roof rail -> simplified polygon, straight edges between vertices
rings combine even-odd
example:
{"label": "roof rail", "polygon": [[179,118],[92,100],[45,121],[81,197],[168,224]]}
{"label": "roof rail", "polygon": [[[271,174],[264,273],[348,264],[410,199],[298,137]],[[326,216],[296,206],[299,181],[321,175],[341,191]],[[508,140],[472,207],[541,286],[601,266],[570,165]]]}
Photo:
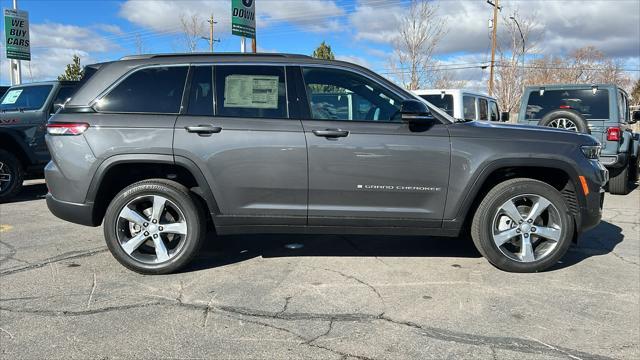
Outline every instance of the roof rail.
{"label": "roof rail", "polygon": [[150,54],[130,55],[122,57],[120,60],[140,60],[158,58],[183,57],[212,56],[220,57],[233,56],[267,57],[299,58],[311,58],[307,55],[296,54],[278,53],[233,53],[229,52],[221,53],[200,52],[196,53],[177,53],[155,54]]}

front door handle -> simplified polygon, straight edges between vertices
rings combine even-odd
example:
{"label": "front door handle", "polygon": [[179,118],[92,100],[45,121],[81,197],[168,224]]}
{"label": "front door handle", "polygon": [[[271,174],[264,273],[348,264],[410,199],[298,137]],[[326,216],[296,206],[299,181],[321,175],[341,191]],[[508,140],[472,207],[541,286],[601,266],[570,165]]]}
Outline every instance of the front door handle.
{"label": "front door handle", "polygon": [[208,125],[198,125],[196,126],[186,126],[185,128],[189,133],[206,134],[210,134],[217,133],[221,132],[222,128],[218,126]]}
{"label": "front door handle", "polygon": [[349,131],[338,129],[327,129],[325,130],[313,130],[314,135],[321,137],[332,138],[346,137],[349,135]]}

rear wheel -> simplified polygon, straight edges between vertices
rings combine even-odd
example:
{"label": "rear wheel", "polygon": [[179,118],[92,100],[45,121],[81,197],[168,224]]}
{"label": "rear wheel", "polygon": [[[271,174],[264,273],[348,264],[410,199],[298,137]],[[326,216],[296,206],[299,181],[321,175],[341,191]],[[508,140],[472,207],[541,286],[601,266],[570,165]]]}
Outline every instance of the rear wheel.
{"label": "rear wheel", "polygon": [[609,193],[617,195],[625,195],[629,193],[630,189],[630,168],[632,165],[631,161],[627,165],[622,168],[612,170],[608,185]]}
{"label": "rear wheel", "polygon": [[12,154],[4,150],[0,150],[0,202],[7,201],[21,191],[24,178],[24,172],[20,161]]}
{"label": "rear wheel", "polygon": [[202,210],[193,195],[183,186],[175,182],[161,179],[142,181],[129,186],[116,195],[107,210],[104,223],[104,234],[109,249],[116,259],[124,266],[134,271],[145,274],[164,274],[174,272],[188,264],[198,251],[206,228]]}
{"label": "rear wheel", "polygon": [[472,221],[471,234],[475,245],[481,254],[492,264],[502,270],[514,272],[534,272],[543,270],[555,264],[566,252],[573,236],[574,224],[565,200],[558,190],[543,182],[531,179],[520,178],[506,181],[495,186],[480,203]]}

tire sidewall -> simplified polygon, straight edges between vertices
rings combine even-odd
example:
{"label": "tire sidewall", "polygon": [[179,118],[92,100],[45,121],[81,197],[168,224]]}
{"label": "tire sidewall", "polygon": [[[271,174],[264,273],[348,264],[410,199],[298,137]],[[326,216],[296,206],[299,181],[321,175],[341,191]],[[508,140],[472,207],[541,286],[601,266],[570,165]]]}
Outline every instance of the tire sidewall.
{"label": "tire sidewall", "polygon": [[538,124],[540,126],[550,127],[549,124],[554,120],[560,118],[567,118],[575,123],[579,133],[583,133],[590,134],[590,129],[589,129],[587,120],[580,114],[575,111],[569,110],[557,110],[549,113],[542,118]]}
{"label": "tire sidewall", "polygon": [[0,160],[4,165],[5,169],[8,169],[12,179],[8,187],[0,191],[0,201],[8,199],[17,193],[20,189],[22,184],[23,178],[23,174],[22,167],[20,163],[16,157],[12,154],[2,150],[0,150]]}
{"label": "tire sidewall", "polygon": [[[543,270],[555,264],[564,256],[570,245],[573,237],[574,229],[574,221],[563,197],[555,188],[540,182],[534,181],[523,181],[523,182],[509,186],[503,189],[486,204],[487,208],[481,215],[480,221],[483,225],[481,232],[481,239],[480,243],[483,248],[483,253],[492,264],[501,269],[516,272],[534,272]],[[500,206],[513,197],[525,194],[538,195],[544,197],[550,201],[557,209],[564,225],[561,237],[553,253],[540,260],[527,263],[518,262],[509,258],[501,252],[493,240],[492,230],[494,217]]]}
{"label": "tire sidewall", "polygon": [[[189,261],[198,249],[203,232],[203,224],[200,211],[192,197],[166,184],[158,182],[148,182],[136,184],[126,188],[116,195],[110,204],[105,215],[103,227],[105,239],[109,249],[116,259],[124,266],[134,271],[146,274],[163,274],[173,272],[184,266]],[[184,245],[174,257],[166,262],[158,264],[147,264],[139,262],[127,254],[118,242],[116,227],[119,213],[128,202],[134,199],[146,195],[159,195],[165,197],[179,207],[185,218],[188,230]]]}

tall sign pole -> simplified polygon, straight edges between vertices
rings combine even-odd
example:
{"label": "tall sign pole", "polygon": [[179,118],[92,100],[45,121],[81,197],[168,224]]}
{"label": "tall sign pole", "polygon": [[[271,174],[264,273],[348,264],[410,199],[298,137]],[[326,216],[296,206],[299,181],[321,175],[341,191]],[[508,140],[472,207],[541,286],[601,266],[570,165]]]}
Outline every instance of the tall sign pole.
{"label": "tall sign pole", "polygon": [[28,12],[17,9],[17,0],[13,0],[13,9],[4,9],[5,39],[6,56],[10,61],[10,72],[12,85],[16,85],[21,84],[21,64],[20,60],[25,60],[30,61],[31,58],[30,51]]}
{"label": "tall sign pole", "polygon": [[[234,35],[241,36],[241,52],[246,52],[246,38],[255,39],[255,0],[232,0],[232,34]],[[255,45],[251,47],[255,49]]]}
{"label": "tall sign pole", "polygon": [[487,0],[487,2],[494,7],[493,15],[492,34],[491,62],[490,67],[490,74],[488,90],[489,96],[493,96],[494,78],[495,57],[496,45],[497,32],[498,14],[498,10],[502,10],[499,6],[499,0],[495,0],[495,3],[490,0]]}

